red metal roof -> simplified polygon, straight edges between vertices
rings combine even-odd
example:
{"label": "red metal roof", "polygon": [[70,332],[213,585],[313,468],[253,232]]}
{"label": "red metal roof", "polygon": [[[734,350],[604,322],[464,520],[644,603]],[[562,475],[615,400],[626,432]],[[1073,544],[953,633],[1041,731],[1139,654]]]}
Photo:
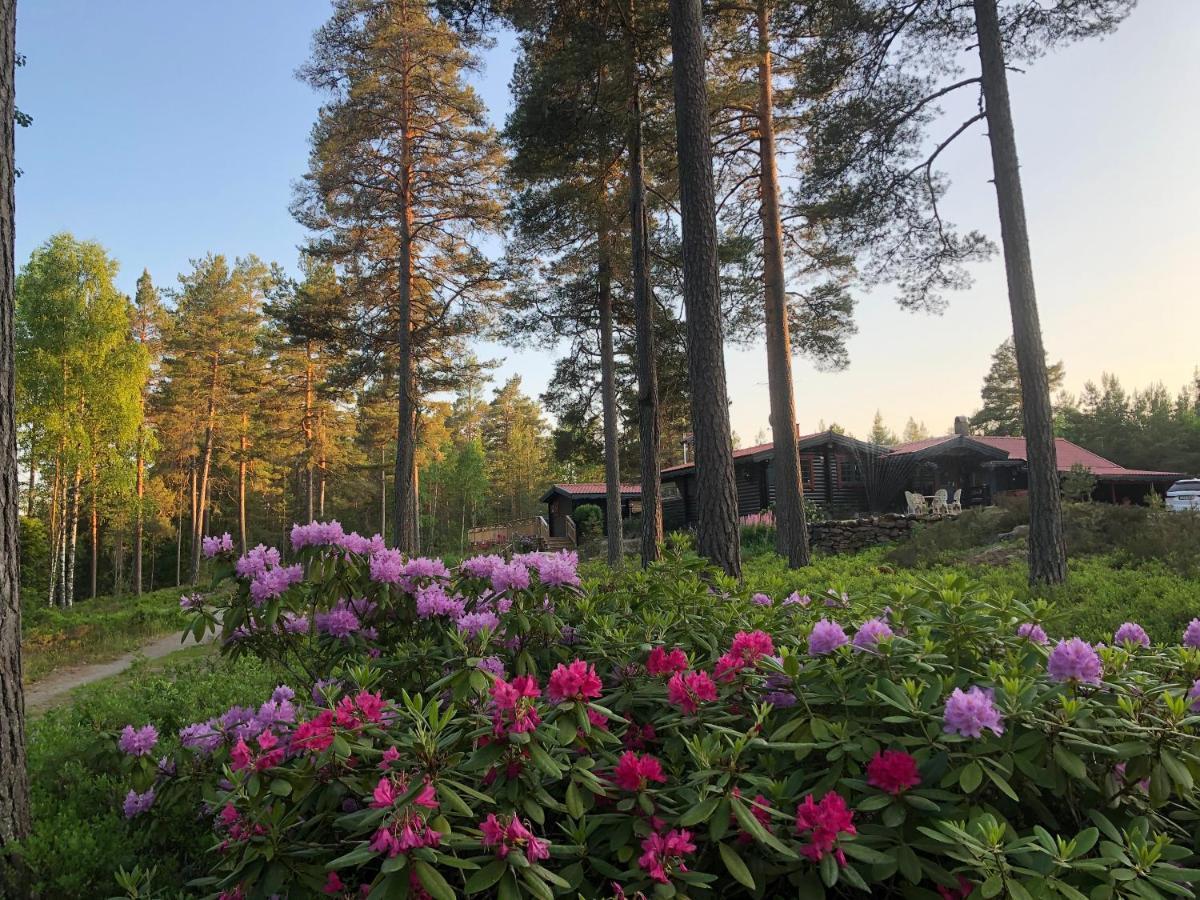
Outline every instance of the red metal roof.
{"label": "red metal roof", "polygon": [[[1055,438],[1057,463],[1059,471],[1065,472],[1075,465],[1082,465],[1097,477],[1159,476],[1168,477],[1178,474],[1153,470],[1128,469],[1064,438]],[[1006,453],[1011,460],[1027,460],[1026,442],[1024,437],[968,435],[967,440],[994,448]],[[911,453],[930,448],[955,439],[959,435],[948,435],[907,443],[894,447],[892,452],[896,454]]]}
{"label": "red metal roof", "polygon": [[[551,486],[551,490],[556,490],[572,496],[587,495],[605,495],[607,490],[606,483],[601,482],[593,483],[558,483]],[[641,491],[640,485],[628,484],[620,484],[620,494],[640,495]]]}

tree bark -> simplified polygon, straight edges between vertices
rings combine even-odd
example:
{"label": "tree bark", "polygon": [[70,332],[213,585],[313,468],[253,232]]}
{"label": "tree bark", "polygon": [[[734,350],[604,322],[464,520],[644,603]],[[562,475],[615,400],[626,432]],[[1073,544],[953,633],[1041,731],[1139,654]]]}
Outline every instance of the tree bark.
{"label": "tree bark", "polygon": [[[135,486],[136,500],[133,547],[132,586],[134,597],[140,596],[142,592],[143,576],[144,506],[145,485],[144,432],[144,420],[138,426]],[[142,406],[144,415],[145,400],[143,396]]]}
{"label": "tree bark", "polygon": [[598,236],[598,270],[597,275],[601,354],[602,410],[603,420],[607,531],[607,553],[609,565],[620,566],[622,556],[622,529],[620,477],[613,327],[612,266],[608,243],[609,239],[606,226],[602,222]]}
{"label": "tree bark", "polygon": [[0,0],[0,187],[0,262],[2,266],[0,292],[0,849],[26,835],[29,828],[29,798],[25,759],[24,708],[20,635],[19,489],[15,423],[14,330],[15,303],[14,230],[14,142],[15,0]]}
{"label": "tree bark", "polygon": [[91,474],[90,534],[91,556],[89,569],[90,585],[90,598],[95,599],[97,595],[99,544],[99,524],[97,486],[98,473],[94,467]]}
{"label": "tree bark", "polygon": [[50,498],[50,570],[48,600],[48,605],[52,607],[56,604],[59,575],[59,553],[61,525],[60,492],[62,461],[60,452],[55,464],[55,471]]}
{"label": "tree bark", "polygon": [[688,366],[696,466],[698,551],[731,576],[740,576],[740,548],[720,302],[716,220],[703,34],[700,0],[670,0],[670,13],[680,190],[684,288],[688,349]]}
{"label": "tree bark", "polygon": [[247,474],[248,432],[248,413],[243,412],[241,419],[241,429],[239,447],[238,476],[238,507],[239,541],[240,551],[243,556],[248,552],[246,514]]}
{"label": "tree bark", "polygon": [[663,533],[659,456],[660,438],[659,404],[655,350],[653,298],[649,273],[648,236],[639,61],[632,0],[629,9],[629,32],[628,87],[631,103],[628,142],[628,179],[629,183],[631,262],[635,323],[636,368],[637,372],[642,516],[640,562],[645,566],[660,557]]}
{"label": "tree bark", "polygon": [[70,487],[68,522],[68,535],[67,556],[64,585],[65,607],[73,606],[75,587],[75,570],[77,554],[81,483],[81,468],[76,466],[72,483]]}
{"label": "tree bark", "polygon": [[33,456],[32,444],[29,459],[29,480],[27,498],[27,517],[32,518],[34,514],[34,501],[36,485],[37,463]]}
{"label": "tree bark", "polygon": [[810,560],[798,447],[781,224],[778,200],[779,192],[773,114],[773,77],[770,44],[770,12],[768,0],[757,0],[757,17],[759,72],[758,118],[759,122],[760,212],[763,240],[763,286],[771,420],[774,449],[773,462],[776,492],[776,549],[792,568],[807,566]]}
{"label": "tree bark", "polygon": [[1024,204],[996,0],[974,0],[974,6],[984,95],[1016,353],[1021,386],[1028,473],[1030,528],[1028,538],[1030,583],[1062,583],[1066,578],[1067,564],[1049,382],[1038,312]]}
{"label": "tree bark", "polygon": [[306,342],[305,349],[306,358],[305,381],[305,402],[302,424],[305,438],[306,482],[306,492],[307,522],[314,522],[314,475],[313,466],[314,438],[312,422],[312,387],[313,377],[310,344]]}
{"label": "tree bark", "polygon": [[209,488],[209,482],[216,424],[216,399],[219,368],[218,356],[215,352],[212,357],[205,434],[197,486],[198,500],[193,507],[190,583],[194,585],[198,582],[200,569],[202,538],[204,537],[205,517]]}

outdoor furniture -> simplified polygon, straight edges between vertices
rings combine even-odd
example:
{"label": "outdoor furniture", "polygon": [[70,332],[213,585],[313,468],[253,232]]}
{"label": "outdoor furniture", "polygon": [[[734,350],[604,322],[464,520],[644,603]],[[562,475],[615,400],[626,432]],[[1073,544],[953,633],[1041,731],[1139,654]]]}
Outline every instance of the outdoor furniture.
{"label": "outdoor furniture", "polygon": [[930,513],[936,515],[945,515],[949,513],[948,500],[948,493],[946,489],[939,489],[933,496],[932,502],[930,506]]}
{"label": "outdoor furniture", "polygon": [[928,508],[925,498],[921,495],[913,492],[905,491],[905,494],[908,507],[908,514],[914,516],[923,516],[928,514]]}
{"label": "outdoor furniture", "polygon": [[958,514],[962,512],[962,506],[961,502],[962,494],[962,489],[956,489],[949,504],[948,512],[952,514]]}

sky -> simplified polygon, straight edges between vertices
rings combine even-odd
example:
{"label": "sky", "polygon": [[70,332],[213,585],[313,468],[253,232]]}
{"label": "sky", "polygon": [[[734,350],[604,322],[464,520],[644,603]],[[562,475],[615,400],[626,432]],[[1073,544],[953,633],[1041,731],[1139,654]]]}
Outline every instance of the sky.
{"label": "sky", "polygon": [[[329,7],[327,0],[207,0],[202,4],[148,0],[26,0],[19,5],[17,45],[27,59],[17,78],[17,105],[35,120],[17,135],[17,262],[52,234],[64,230],[102,243],[121,264],[118,285],[131,294],[143,267],[164,287],[208,251],[238,256],[251,253],[294,269],[305,234],[288,213],[292,182],[306,170],[307,138],[321,98],[293,77]],[[1200,363],[1200,182],[1195,173],[1200,121],[1194,114],[1200,77],[1200,1],[1143,2],[1113,36],[1062,49],[1009,77],[1041,316],[1048,355],[1065,363],[1067,389],[1075,392],[1107,370],[1131,387],[1162,381],[1174,392]],[[794,364],[798,421],[805,432],[832,421],[864,435],[877,409],[896,431],[912,416],[937,433],[949,432],[954,415],[974,412],[991,353],[1011,330],[1000,255],[973,268],[974,286],[954,295],[942,316],[903,312],[884,288],[860,298],[848,370],[822,373],[800,358]],[[1000,239],[986,138],[978,128],[955,143],[941,158],[952,183],[944,208],[950,221]],[[732,424],[745,445],[768,426],[766,359],[761,349],[727,351]],[[551,355],[481,343],[478,354],[502,361],[496,381],[520,373],[527,393],[540,394],[553,372]],[[497,124],[504,123],[514,43],[501,35],[475,82]]]}

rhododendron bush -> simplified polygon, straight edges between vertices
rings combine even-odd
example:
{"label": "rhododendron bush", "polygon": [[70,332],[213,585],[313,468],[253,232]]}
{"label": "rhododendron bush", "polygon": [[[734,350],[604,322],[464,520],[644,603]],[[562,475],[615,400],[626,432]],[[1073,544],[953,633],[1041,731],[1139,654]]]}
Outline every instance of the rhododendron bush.
{"label": "rhododendron bush", "polygon": [[705,896],[1110,897],[1191,896],[1196,870],[1200,642],[1150,648],[1134,626],[1103,647],[1053,634],[1051,609],[984,593],[957,577],[871,599],[829,594],[752,597],[685,554],[581,588],[573,553],[476,557],[452,569],[433,559],[411,559],[329,523],[295,530],[288,558],[263,547],[234,562],[238,587],[231,600],[193,608],[195,634],[218,628],[227,654],[255,653],[279,663],[290,680],[261,703],[161,736],[151,722],[135,721],[113,740],[129,774],[124,806],[129,828],[154,828],[161,805],[187,803],[212,826],[209,875],[191,888],[219,897]]}

